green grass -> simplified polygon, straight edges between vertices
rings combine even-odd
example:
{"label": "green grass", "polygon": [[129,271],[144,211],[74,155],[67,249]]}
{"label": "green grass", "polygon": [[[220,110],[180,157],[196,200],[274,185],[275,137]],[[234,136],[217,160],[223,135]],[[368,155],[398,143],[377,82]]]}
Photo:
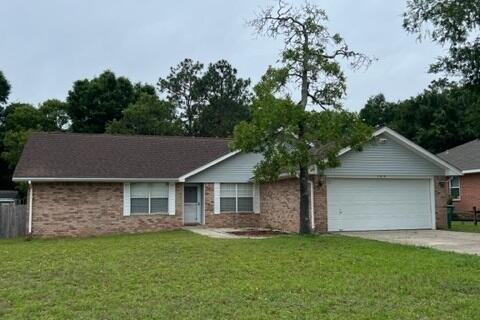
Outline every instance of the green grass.
{"label": "green grass", "polygon": [[480,224],[477,224],[476,227],[472,221],[452,221],[452,228],[450,229],[451,231],[470,232],[476,233],[480,232]]}
{"label": "green grass", "polygon": [[0,240],[0,319],[7,319],[238,319],[474,319],[480,317],[480,257],[470,256],[333,235],[307,236],[288,235],[262,240],[235,240],[211,239],[183,231],[78,239],[40,240]]}

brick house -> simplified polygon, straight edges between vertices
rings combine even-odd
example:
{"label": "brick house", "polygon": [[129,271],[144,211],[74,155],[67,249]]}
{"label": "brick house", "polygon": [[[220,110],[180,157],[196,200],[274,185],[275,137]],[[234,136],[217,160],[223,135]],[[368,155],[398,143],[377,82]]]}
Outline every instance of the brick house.
{"label": "brick house", "polygon": [[[247,154],[229,150],[227,139],[206,138],[55,133],[35,133],[28,139],[13,177],[15,182],[28,182],[29,230],[34,236],[72,236],[155,231],[159,230],[180,228],[187,224],[220,227],[265,227],[294,232],[299,231],[299,187],[297,177],[284,177],[276,182],[259,184],[252,181],[254,167],[263,157],[258,154]],[[319,174],[315,168],[311,168],[310,185],[312,225],[317,232],[350,230],[434,229],[446,226],[446,204],[448,196],[448,177],[461,174],[459,170],[388,128],[384,127],[375,132],[370,143],[360,152],[345,149],[340,154],[341,166]]]}
{"label": "brick house", "polygon": [[480,209],[480,140],[476,139],[438,154],[437,156],[457,167],[461,170],[463,175],[454,177],[450,180],[449,187],[449,193],[455,207],[455,210],[461,212],[473,211],[474,206]]}

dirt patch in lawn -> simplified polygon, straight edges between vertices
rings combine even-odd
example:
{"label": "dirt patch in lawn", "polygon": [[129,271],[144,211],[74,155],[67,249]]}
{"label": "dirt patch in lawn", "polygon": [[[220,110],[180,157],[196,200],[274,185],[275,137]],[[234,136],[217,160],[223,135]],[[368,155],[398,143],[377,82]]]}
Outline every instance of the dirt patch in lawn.
{"label": "dirt patch in lawn", "polygon": [[242,236],[249,236],[253,237],[258,236],[260,237],[265,236],[270,236],[286,234],[286,233],[281,231],[275,230],[270,230],[252,229],[249,229],[245,230],[241,230],[229,231],[228,233],[235,235]]}

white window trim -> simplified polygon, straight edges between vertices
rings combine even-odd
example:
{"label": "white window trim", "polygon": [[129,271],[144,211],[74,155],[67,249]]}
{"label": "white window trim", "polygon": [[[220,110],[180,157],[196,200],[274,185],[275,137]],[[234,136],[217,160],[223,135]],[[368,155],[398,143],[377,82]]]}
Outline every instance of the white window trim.
{"label": "white window trim", "polygon": [[219,214],[220,212],[220,183],[214,183],[214,214]]}
{"label": "white window trim", "polygon": [[175,182],[169,182],[168,185],[168,214],[171,215],[175,215],[176,211],[176,198],[175,200],[176,192],[176,186]]}
{"label": "white window trim", "polygon": [[261,209],[260,200],[260,186],[258,183],[254,183],[254,197],[253,201],[254,201],[253,205],[254,213],[259,214]]}
{"label": "white window trim", "polygon": [[123,215],[126,216],[130,216],[131,210],[130,191],[130,183],[124,183],[123,194]]}
{"label": "white window trim", "polygon": [[451,190],[452,190],[452,188],[458,189],[458,196],[459,197],[455,198],[452,197],[452,201],[461,201],[461,185],[460,178],[459,176],[455,176],[458,178],[458,187],[452,187],[452,179],[455,177],[451,177],[449,180],[449,195],[452,196]]}
{"label": "white window trim", "polygon": [[[129,210],[129,214],[127,215],[135,215],[139,216],[144,215],[170,215],[170,184],[166,183],[168,189],[167,194],[167,209],[166,211],[158,212],[151,212],[151,207],[152,191],[150,187],[152,183],[147,183],[148,187],[149,185],[148,192],[148,212],[144,212],[132,213],[131,210],[131,199],[146,199],[143,197],[136,197],[132,196],[131,188],[133,183],[128,183],[128,189],[129,189],[128,193],[129,199],[128,198]],[[159,197],[155,197],[153,198],[157,198]]]}
{"label": "white window trim", "polygon": [[[221,207],[220,203],[221,201],[221,185],[222,183],[219,183],[219,212],[222,213],[256,213],[255,206],[255,184],[251,183],[223,183],[224,184],[231,184],[235,185],[235,211],[221,211]],[[252,187],[252,210],[250,211],[239,211],[238,208],[238,198],[239,200],[238,191],[238,185],[241,184],[250,184]],[[240,197],[243,198],[251,198],[249,197]]]}

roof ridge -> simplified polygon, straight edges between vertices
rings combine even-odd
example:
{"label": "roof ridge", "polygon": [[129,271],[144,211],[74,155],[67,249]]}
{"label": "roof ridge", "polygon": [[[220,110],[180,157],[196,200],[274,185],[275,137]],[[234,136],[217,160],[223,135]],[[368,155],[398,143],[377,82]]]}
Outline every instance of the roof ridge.
{"label": "roof ridge", "polygon": [[219,137],[192,136],[170,135],[152,135],[130,134],[123,134],[101,133],[90,133],[68,132],[64,132],[56,131],[52,132],[40,131],[31,133],[34,135],[59,135],[82,136],[87,136],[98,137],[102,136],[107,137],[107,136],[116,137],[131,137],[154,138],[175,138],[197,140],[201,139],[204,140],[230,140],[233,138]]}

